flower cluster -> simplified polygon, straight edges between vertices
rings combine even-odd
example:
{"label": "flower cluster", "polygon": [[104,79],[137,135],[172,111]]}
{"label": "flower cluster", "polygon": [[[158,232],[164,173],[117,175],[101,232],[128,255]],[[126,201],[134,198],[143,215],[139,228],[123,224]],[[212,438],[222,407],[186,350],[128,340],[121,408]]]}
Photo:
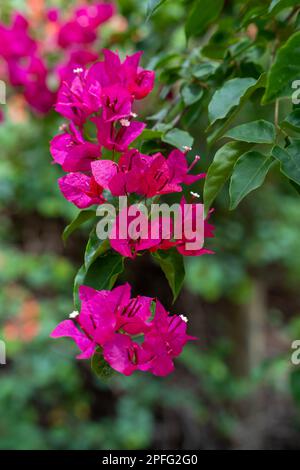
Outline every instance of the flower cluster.
{"label": "flower cluster", "polygon": [[[96,61],[98,55],[92,47],[98,36],[98,27],[114,15],[114,6],[110,3],[101,3],[81,5],[73,10],[67,19],[61,18],[59,10],[53,9],[47,11],[41,19],[43,23],[38,25],[38,29],[44,31],[44,37],[36,39],[30,29],[28,19],[19,13],[15,14],[10,25],[0,24],[0,56],[4,61],[5,69],[3,78],[8,80],[12,86],[21,89],[28,104],[39,113],[45,114],[52,108],[56,100],[57,85],[50,87],[50,82],[60,83],[68,75],[70,70]],[[61,56],[61,63],[51,66],[51,58],[57,54]]]}
{"label": "flower cluster", "polygon": [[[117,197],[131,196],[131,209],[136,201],[143,199],[149,202],[163,195],[183,192],[183,185],[190,185],[205,177],[204,173],[190,174],[199,159],[198,155],[192,164],[188,165],[187,154],[190,149],[173,150],[166,159],[160,152],[150,155],[143,154],[134,146],[134,142],[142,133],[147,124],[136,119],[135,102],[146,97],[154,88],[154,72],[140,67],[141,52],[137,52],[121,61],[118,54],[108,50],[103,50],[103,59],[88,67],[76,67],[65,77],[59,90],[55,110],[68,121],[61,126],[61,133],[53,138],[50,148],[54,163],[59,164],[66,174],[58,180],[60,189],[65,198],[80,209],[102,204]],[[128,376],[136,370],[148,371],[156,375],[166,375],[173,370],[173,358],[180,354],[185,343],[191,338],[186,333],[186,322],[184,318],[176,315],[171,316],[156,299],[141,296],[131,299],[130,288],[128,284],[110,291],[96,291],[86,286],[79,287],[81,313],[73,312],[71,319],[63,321],[53,332],[52,337],[70,336],[82,351],[78,358],[90,358],[98,347],[112,368]],[[115,230],[120,236],[110,237],[110,248],[124,257],[134,258],[139,251],[172,250],[186,256],[212,253],[201,245],[197,250],[189,251],[185,234],[174,240],[175,223],[183,224],[182,220],[169,220],[170,231],[162,237],[161,228],[162,220],[159,216],[155,223],[158,224],[157,236],[133,239],[130,233]],[[199,204],[192,203],[187,218],[193,226],[197,221]],[[214,227],[206,220],[204,224],[204,238],[212,237]],[[119,226],[124,213],[121,209],[114,222],[114,228]],[[149,226],[146,217],[142,226]],[[181,206],[185,205],[185,198],[181,198]]]}
{"label": "flower cluster", "polygon": [[[81,351],[78,359],[87,359],[93,355],[97,347],[102,348],[104,358],[113,369],[125,375],[131,375],[135,370],[147,371],[159,376],[165,376],[174,370],[173,358],[179,355],[188,340],[196,339],[186,334],[186,318],[178,315],[171,315],[167,312],[159,301],[152,298],[140,296],[131,299],[130,285],[126,284],[109,291],[98,291],[86,286],[80,286],[81,311],[72,313],[69,320],[65,320],[58,325],[51,335],[53,338],[68,337],[73,339]],[[154,315],[151,308],[155,309]]]}
{"label": "flower cluster", "polygon": [[[59,91],[56,109],[61,115],[70,121],[68,125],[63,125],[63,132],[52,139],[50,147],[54,162],[60,165],[67,174],[59,179],[59,186],[64,197],[81,209],[105,202],[103,191],[107,190],[114,196],[128,196],[132,194],[149,198],[171,193],[182,192],[182,184],[189,185],[205,177],[205,173],[189,174],[199,159],[198,155],[189,167],[187,161],[187,151],[173,150],[166,159],[160,152],[153,155],[141,154],[137,149],[129,147],[146,127],[145,123],[136,120],[136,115],[133,110],[135,100],[145,98],[151,91],[154,84],[154,73],[139,66],[141,52],[127,57],[122,64],[118,55],[108,50],[103,50],[104,60],[96,63],[87,69],[78,68],[63,83]],[[95,128],[96,142],[91,142],[84,138],[86,123],[92,124]],[[101,154],[108,150],[119,161],[104,159]],[[206,237],[212,236],[212,227],[205,221]],[[117,243],[112,243],[112,247],[124,255],[129,250],[118,248]],[[156,243],[158,250],[171,247],[169,243]],[[198,255],[209,252],[203,249],[190,254]],[[184,240],[178,240],[177,247],[180,252]]]}

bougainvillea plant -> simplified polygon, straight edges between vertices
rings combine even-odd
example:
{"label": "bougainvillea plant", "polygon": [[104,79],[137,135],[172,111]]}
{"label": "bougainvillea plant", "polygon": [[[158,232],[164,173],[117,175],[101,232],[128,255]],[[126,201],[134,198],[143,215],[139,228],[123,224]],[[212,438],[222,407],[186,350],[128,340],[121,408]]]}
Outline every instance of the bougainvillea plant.
{"label": "bougainvillea plant", "polygon": [[[103,49],[103,59],[88,67],[76,67],[65,77],[60,88],[55,108],[67,121],[61,128],[61,133],[53,138],[50,146],[53,159],[67,173],[57,181],[65,198],[81,210],[77,217],[64,231],[64,240],[85,221],[96,218],[95,204],[99,207],[107,202],[117,206],[118,197],[128,197],[129,206],[119,211],[114,221],[114,227],[121,225],[125,212],[130,220],[130,210],[142,200],[149,206],[153,201],[157,202],[165,194],[181,193],[184,187],[204,178],[205,173],[191,174],[199,159],[198,155],[189,166],[188,161],[189,146],[173,150],[166,158],[162,153],[146,154],[140,152],[138,145],[139,138],[147,133],[146,124],[138,120],[135,111],[135,102],[146,97],[154,87],[154,72],[140,67],[141,51],[129,56],[122,61],[117,53]],[[114,230],[120,235],[103,240],[97,238],[96,223],[86,247],[84,264],[77,274],[74,291],[75,311],[71,313],[70,318],[61,322],[52,333],[52,337],[71,337],[80,349],[79,359],[92,358],[93,366],[97,371],[110,368],[129,376],[136,370],[147,371],[160,376],[168,375],[174,368],[173,359],[179,355],[187,341],[195,339],[187,334],[187,319],[182,315],[171,315],[157,299],[143,296],[132,298],[128,284],[112,289],[119,275],[123,270],[125,258],[134,258],[139,254],[149,251],[162,266],[176,299],[181,287],[184,276],[183,256],[197,256],[211,252],[200,245],[197,250],[190,249],[185,233],[175,238],[176,224],[183,222],[169,219],[169,230],[163,234],[161,229],[162,219],[156,219],[157,235],[134,238],[128,228],[124,231]],[[193,201],[197,194],[193,193],[193,199],[186,218],[192,227],[197,221],[199,204]],[[213,237],[213,226],[204,220],[204,238]],[[141,222],[148,229],[148,219],[145,215]],[[180,208],[186,204],[185,197],[180,197]]]}

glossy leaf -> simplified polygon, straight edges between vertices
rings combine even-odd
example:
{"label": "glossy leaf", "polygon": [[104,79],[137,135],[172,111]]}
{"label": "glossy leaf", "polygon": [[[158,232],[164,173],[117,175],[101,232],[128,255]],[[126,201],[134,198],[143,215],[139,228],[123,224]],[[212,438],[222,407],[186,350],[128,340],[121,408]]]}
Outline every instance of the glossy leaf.
{"label": "glossy leaf", "polygon": [[250,151],[240,157],[235,166],[231,179],[229,191],[230,195],[230,208],[231,210],[235,209],[245,196],[262,185],[273,161],[273,159],[256,151]]}
{"label": "glossy leaf", "polygon": [[254,86],[258,82],[254,78],[248,77],[250,78],[236,78],[229,80],[218,90],[214,94],[209,104],[208,110],[209,114],[209,119],[211,124],[218,120],[226,117],[232,109],[240,104],[242,98],[250,88]]}
{"label": "glossy leaf", "polygon": [[167,279],[173,294],[173,301],[176,300],[181,290],[184,281],[185,275],[185,269],[184,264],[183,257],[175,248],[167,251],[160,250],[157,252],[153,253],[153,256],[158,262]]}
{"label": "glossy leaf", "polygon": [[225,137],[231,138],[235,140],[247,142],[252,143],[270,144],[274,143],[276,137],[276,133],[275,126],[271,123],[264,120],[255,121],[240,125],[232,129],[225,134]]}
{"label": "glossy leaf", "polygon": [[280,127],[287,130],[289,129],[294,131],[296,132],[300,132],[300,109],[296,109],[290,114],[281,122]]}
{"label": "glossy leaf", "polygon": [[111,378],[115,373],[115,372],[105,360],[103,356],[103,354],[100,348],[97,348],[97,349],[92,357],[91,362],[91,367],[92,371],[96,374],[97,377],[104,381],[105,381]]}
{"label": "glossy leaf", "polygon": [[84,259],[86,270],[90,267],[97,257],[106,252],[109,248],[109,241],[107,240],[101,240],[97,237],[96,230],[93,230],[91,233],[86,247]]}
{"label": "glossy leaf", "polygon": [[251,144],[239,142],[229,142],[219,149],[215,155],[214,159],[208,170],[204,185],[204,196],[205,212],[207,213],[213,202],[225,183],[230,177],[236,162],[240,156],[251,148]]}
{"label": "glossy leaf", "polygon": [[[236,95],[236,100],[234,106],[230,106],[234,103],[229,103],[228,96],[226,99],[227,105],[226,112],[224,108],[223,110],[226,114],[225,118],[221,119],[218,118],[216,122],[214,122],[210,125],[206,131],[209,135],[207,140],[209,145],[210,146],[221,137],[222,137],[227,130],[233,120],[242,107],[250,98],[254,92],[260,88],[264,88],[266,84],[266,75],[264,72],[255,83],[247,88],[245,92],[238,98]],[[236,79],[240,85],[242,84],[238,81],[242,79]],[[219,106],[219,110],[221,110],[221,106]],[[238,105],[235,104],[238,102]]]}
{"label": "glossy leaf", "polygon": [[169,131],[162,137],[162,141],[176,147],[181,150],[186,146],[188,147],[192,147],[193,145],[194,140],[192,136],[188,133],[179,129],[175,128],[173,128],[173,129]]}
{"label": "glossy leaf", "polygon": [[217,19],[221,12],[223,8],[224,4],[224,0],[195,0],[190,10],[186,23],[186,34],[187,38],[193,36],[197,36],[203,33],[210,24]]}
{"label": "glossy leaf", "polygon": [[167,0],[148,0],[147,7],[147,20],[155,13],[158,8],[164,4]]}
{"label": "glossy leaf", "polygon": [[272,154],[280,163],[280,168],[282,173],[290,179],[300,185],[300,144],[294,144],[284,149],[277,145],[272,149]]}
{"label": "glossy leaf", "polygon": [[124,271],[124,258],[117,253],[110,250],[96,259],[94,263],[87,269],[84,265],[80,268],[75,278],[73,294],[74,296],[74,303],[77,310],[79,309],[79,305],[78,290],[80,285],[86,285],[99,290],[106,289],[111,289],[114,285],[118,277]]}
{"label": "glossy leaf", "polygon": [[269,14],[270,12],[273,16],[274,15],[278,13],[284,9],[287,8],[295,6],[299,6],[299,0],[272,0],[272,1],[269,7]]}
{"label": "glossy leaf", "polygon": [[62,236],[62,237],[65,244],[67,240],[72,233],[83,224],[92,218],[96,216],[96,212],[93,210],[83,210],[85,211],[81,211],[65,229]]}
{"label": "glossy leaf", "polygon": [[300,62],[298,59],[300,52],[300,31],[291,36],[288,40],[278,51],[274,62],[268,75],[266,90],[263,99],[263,104],[271,102],[280,97],[289,97],[293,94],[292,82],[300,78]]}
{"label": "glossy leaf", "polygon": [[204,93],[203,88],[196,84],[189,84],[185,86],[184,86],[181,92],[182,97],[185,104],[185,105],[189,106],[195,103],[201,99]]}

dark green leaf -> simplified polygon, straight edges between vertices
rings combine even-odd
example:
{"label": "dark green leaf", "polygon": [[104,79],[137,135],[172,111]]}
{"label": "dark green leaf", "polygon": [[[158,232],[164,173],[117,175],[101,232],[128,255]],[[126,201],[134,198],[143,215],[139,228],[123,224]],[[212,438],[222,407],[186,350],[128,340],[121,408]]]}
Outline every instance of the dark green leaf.
{"label": "dark green leaf", "polygon": [[162,4],[166,2],[168,0],[148,0],[147,7],[147,20],[150,19],[150,18]]}
{"label": "dark green leaf", "polygon": [[252,143],[261,143],[270,144],[274,143],[276,137],[276,133],[275,126],[271,123],[264,120],[259,120],[237,126],[226,133],[225,136],[236,140]]}
{"label": "dark green leaf", "polygon": [[229,142],[219,149],[215,155],[214,159],[208,170],[204,185],[204,196],[205,212],[207,213],[213,202],[225,183],[230,177],[236,162],[241,155],[250,149],[252,145],[250,144],[239,142]]}
{"label": "dark green leaf", "polygon": [[192,147],[193,145],[194,140],[192,136],[188,133],[179,129],[175,128],[173,128],[173,129],[169,131],[162,137],[162,141],[176,147],[181,150],[186,146],[188,147]]}
{"label": "dark green leaf", "polygon": [[278,51],[274,62],[268,75],[266,90],[263,99],[263,104],[271,102],[280,97],[289,97],[293,94],[292,82],[300,77],[300,61],[296,59],[300,54],[300,31],[291,36],[288,40]]}
{"label": "dark green leaf", "polygon": [[153,140],[160,139],[162,135],[162,132],[158,130],[148,129],[144,129],[144,130],[140,136],[131,144],[131,147],[135,148],[137,147],[144,142]]}
{"label": "dark green leaf", "polygon": [[281,128],[286,129],[290,129],[296,132],[300,132],[300,109],[296,109],[284,119],[280,125]]}
{"label": "dark green leaf", "polygon": [[173,301],[175,301],[179,294],[181,290],[184,280],[185,275],[185,271],[183,257],[175,248],[167,251],[160,250],[157,252],[153,253],[153,257],[157,260],[167,279],[173,294]]}
{"label": "dark green leaf", "polygon": [[96,230],[94,229],[91,233],[86,247],[84,260],[85,266],[85,267],[88,271],[89,267],[93,264],[97,257],[106,252],[109,248],[109,241],[107,240],[100,240],[97,236]]}
{"label": "dark green leaf", "polygon": [[212,124],[217,120],[225,118],[234,107],[239,106],[241,100],[246,93],[250,88],[255,86],[257,82],[254,78],[248,77],[250,78],[236,78],[229,80],[223,85],[221,89],[217,90],[214,94],[208,107],[210,123]]}
{"label": "dark green leaf", "polygon": [[103,354],[100,348],[98,348],[94,354],[91,360],[91,366],[92,370],[96,375],[98,377],[102,380],[105,381],[111,378],[115,373],[115,372],[105,360],[103,356]]}
{"label": "dark green leaf", "polygon": [[79,227],[87,221],[96,216],[96,212],[93,210],[83,210],[85,211],[81,211],[65,229],[62,236],[64,242],[65,244],[67,240],[72,233]]}
{"label": "dark green leaf", "polygon": [[203,95],[203,88],[200,86],[196,84],[190,84],[184,86],[181,92],[182,97],[185,104],[185,105],[189,106],[195,103],[201,99]]}
{"label": "dark green leaf", "polygon": [[224,4],[224,0],[195,0],[188,16],[186,23],[186,34],[187,38],[193,36],[197,36],[202,34],[211,23],[217,19],[221,12],[223,8]]}
{"label": "dark green leaf", "polygon": [[209,77],[215,74],[216,71],[220,64],[215,62],[209,62],[198,65],[196,65],[193,69],[192,73],[194,77],[200,80],[205,80]]}
{"label": "dark green leaf", "polygon": [[231,179],[229,191],[230,195],[230,209],[234,210],[245,196],[262,185],[273,161],[273,159],[258,152],[254,151],[250,151],[241,156],[236,163]]}
{"label": "dark green leaf", "polygon": [[[210,146],[221,137],[222,137],[228,128],[235,117],[242,107],[257,89],[265,87],[266,81],[266,75],[264,72],[255,83],[255,84],[247,88],[245,92],[240,97],[236,96],[236,98],[234,106],[232,107],[227,97],[225,100],[226,104],[226,109],[219,106],[218,109],[220,112],[225,113],[227,117],[223,119],[219,119],[214,123],[211,124],[205,132],[212,132],[208,137],[208,142],[209,146]],[[238,81],[240,91],[241,93],[241,85],[246,85],[246,82],[242,83],[238,80],[243,80],[241,79],[233,79]],[[214,109],[217,110],[217,103]],[[230,112],[228,116],[227,115],[229,111],[230,107]],[[237,101],[239,105],[236,105]],[[248,78],[245,80],[249,80]],[[223,95],[223,91],[221,94]]]}
{"label": "dark green leaf", "polygon": [[109,290],[113,287],[118,277],[124,271],[124,258],[117,253],[111,250],[106,253],[98,257],[92,265],[87,270],[84,265],[80,268],[75,278],[74,285],[74,303],[77,310],[79,309],[79,305],[78,290],[81,285],[86,285],[94,288],[98,290],[106,289]]}
{"label": "dark green leaf", "polygon": [[299,151],[300,149],[299,147],[298,152],[294,146],[288,147],[284,149],[277,145],[272,149],[272,154],[280,163],[280,168],[282,173],[290,179],[300,185],[300,155]]}
{"label": "dark green leaf", "polygon": [[287,8],[295,6],[299,6],[299,0],[272,0],[272,1],[269,7],[269,14],[270,12],[273,16],[274,15],[278,13],[284,9]]}

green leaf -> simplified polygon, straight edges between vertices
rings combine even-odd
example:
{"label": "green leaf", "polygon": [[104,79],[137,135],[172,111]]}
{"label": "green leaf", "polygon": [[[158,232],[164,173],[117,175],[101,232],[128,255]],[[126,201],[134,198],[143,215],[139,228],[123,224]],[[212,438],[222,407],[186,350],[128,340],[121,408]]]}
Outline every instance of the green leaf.
{"label": "green leaf", "polygon": [[243,198],[249,194],[249,193],[262,185],[273,161],[273,159],[256,151],[250,151],[241,156],[236,163],[231,179],[229,191],[230,195],[230,209],[232,210],[236,208]]}
{"label": "green leaf", "polygon": [[278,51],[274,62],[269,72],[267,82],[266,90],[261,103],[265,104],[269,103],[280,97],[289,97],[293,94],[292,82],[300,77],[300,61],[296,59],[300,56],[300,31],[291,36],[288,40]]}
{"label": "green leaf", "polygon": [[84,261],[85,267],[87,271],[89,268],[93,263],[96,259],[97,257],[106,252],[109,248],[109,241],[107,240],[100,240],[97,236],[96,229],[93,229],[91,233],[86,247]]}
{"label": "green leaf", "polygon": [[205,80],[211,76],[214,75],[220,64],[215,62],[209,62],[201,64],[195,66],[192,71],[192,75],[196,78],[200,80]]}
{"label": "green leaf", "polygon": [[190,38],[192,36],[198,36],[202,34],[210,24],[216,20],[220,14],[223,8],[224,4],[224,0],[195,0],[188,16],[186,23],[185,29],[187,38]]}
{"label": "green leaf", "polygon": [[83,265],[79,270],[75,278],[73,294],[74,296],[74,303],[77,310],[78,310],[80,305],[78,291],[80,285],[85,285],[100,290],[105,289],[110,290],[114,285],[118,277],[124,271],[124,257],[111,250],[106,253],[98,257],[88,269]]}
{"label": "green leaf", "polygon": [[146,20],[149,20],[150,18],[163,3],[164,3],[168,0],[148,0],[147,7],[147,13]]}
{"label": "green leaf", "polygon": [[213,202],[225,183],[230,177],[236,162],[241,155],[249,150],[253,146],[250,144],[239,142],[229,142],[219,149],[215,155],[214,159],[208,170],[204,185],[204,195],[205,213],[207,213]]}
{"label": "green leaf", "polygon": [[162,141],[176,147],[181,150],[182,150],[184,146],[191,147],[193,146],[194,139],[193,138],[190,134],[185,131],[175,128],[173,128],[173,129],[169,131],[162,137]]}
{"label": "green leaf", "polygon": [[73,290],[73,300],[75,308],[75,309],[79,311],[80,309],[79,291],[79,287],[84,284],[84,282],[86,274],[86,270],[84,265],[82,265],[75,276]]}
{"label": "green leaf", "polygon": [[208,110],[210,123],[212,124],[217,120],[225,118],[234,107],[239,106],[241,100],[248,90],[252,87],[256,85],[257,81],[253,78],[249,77],[250,78],[236,78],[229,80],[223,85],[221,89],[217,90],[214,94],[209,104]]}
{"label": "green leaf", "polygon": [[[210,146],[221,137],[222,137],[228,128],[235,117],[242,107],[257,89],[265,87],[266,81],[266,73],[263,73],[255,83],[254,85],[248,87],[244,93],[239,97],[236,96],[236,100],[233,108],[227,99],[224,100],[227,102],[226,110],[224,107],[222,112],[227,114],[228,109],[230,108],[230,113],[227,118],[219,119],[210,125],[206,131],[206,133],[212,132],[208,137],[207,141],[209,146]],[[239,88],[241,93],[241,85],[246,85],[246,83],[241,84],[240,80],[244,79],[232,79],[234,80],[238,80]],[[221,105],[218,108],[221,112]],[[217,109],[217,106],[213,108]],[[238,105],[235,104],[238,102]]]}
{"label": "green leaf", "polygon": [[105,360],[103,356],[103,354],[100,348],[97,348],[97,349],[92,357],[91,362],[91,368],[98,378],[99,378],[103,381],[105,381],[111,378],[115,373],[115,372],[111,367]]}
{"label": "green leaf", "polygon": [[300,132],[300,109],[296,109],[290,114],[281,122],[280,127],[284,129],[288,129],[292,130],[296,132]]}
{"label": "green leaf", "polygon": [[278,13],[284,9],[287,8],[295,6],[299,6],[299,0],[273,0],[270,5],[269,8],[269,13],[273,14],[274,15]]}
{"label": "green leaf", "polygon": [[131,145],[131,147],[135,148],[142,144],[143,142],[148,141],[159,139],[161,139],[162,134],[164,134],[161,131],[152,129],[144,129],[142,133]]}
{"label": "green leaf", "polygon": [[189,84],[185,86],[184,86],[181,92],[182,97],[185,104],[185,105],[189,106],[195,103],[201,99],[203,95],[204,92],[202,87],[196,84]]}
{"label": "green leaf", "polygon": [[225,134],[225,138],[226,137],[236,140],[241,141],[252,143],[270,144],[274,143],[276,136],[276,131],[275,126],[271,123],[264,120],[257,120],[259,121],[254,121],[244,124],[238,126],[232,129]]}
{"label": "green leaf", "polygon": [[277,145],[272,149],[272,154],[280,163],[280,168],[282,173],[290,179],[300,185],[300,143],[292,145],[284,149]]}
{"label": "green leaf", "polygon": [[65,244],[71,234],[79,227],[87,221],[96,216],[96,212],[92,210],[83,210],[85,211],[80,211],[79,213],[73,220],[65,229],[63,233],[62,238]]}
{"label": "green leaf", "polygon": [[184,281],[185,275],[185,271],[183,257],[175,248],[167,251],[160,250],[152,254],[152,255],[158,262],[167,279],[173,294],[173,301],[175,302],[181,290]]}

